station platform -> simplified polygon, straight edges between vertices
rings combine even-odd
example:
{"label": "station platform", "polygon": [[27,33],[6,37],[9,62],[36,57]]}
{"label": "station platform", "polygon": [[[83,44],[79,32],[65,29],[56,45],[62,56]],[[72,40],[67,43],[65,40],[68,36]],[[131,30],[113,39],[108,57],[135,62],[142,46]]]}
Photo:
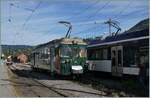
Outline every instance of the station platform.
{"label": "station platform", "polygon": [[9,80],[10,80],[9,77],[8,72],[7,68],[8,69],[7,65],[6,65],[3,63],[1,63],[0,66],[0,97],[16,97],[15,91],[12,84],[11,84]]}

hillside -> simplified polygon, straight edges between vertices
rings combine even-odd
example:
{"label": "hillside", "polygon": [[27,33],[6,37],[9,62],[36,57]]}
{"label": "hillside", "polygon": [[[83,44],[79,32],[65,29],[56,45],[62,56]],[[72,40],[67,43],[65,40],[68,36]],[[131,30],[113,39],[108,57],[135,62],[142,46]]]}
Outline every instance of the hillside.
{"label": "hillside", "polygon": [[23,45],[2,45],[2,53],[6,55],[6,56],[11,55],[13,55],[14,53],[14,55],[18,53],[22,53],[22,52],[26,54],[29,54],[33,48],[33,46]]}
{"label": "hillside", "polygon": [[32,48],[34,46],[22,45],[2,45],[2,49],[9,49],[7,48],[12,49],[21,49]]}

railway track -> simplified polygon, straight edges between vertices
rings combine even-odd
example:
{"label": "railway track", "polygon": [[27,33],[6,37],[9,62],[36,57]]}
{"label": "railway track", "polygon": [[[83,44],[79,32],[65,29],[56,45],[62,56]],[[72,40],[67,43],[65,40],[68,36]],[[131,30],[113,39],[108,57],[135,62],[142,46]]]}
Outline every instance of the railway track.
{"label": "railway track", "polygon": [[[49,90],[51,90],[46,92],[51,92],[52,91],[59,95],[63,97],[67,97],[69,96],[59,91],[54,89],[55,88],[50,87],[44,83],[41,82],[36,79],[31,78],[34,77],[34,76],[30,74],[29,76],[28,74],[23,72],[24,71],[20,71],[14,70],[16,71],[12,71],[16,74],[19,74],[24,76],[28,78],[26,79],[30,79],[32,82],[33,83],[29,85],[31,85],[36,83],[37,84],[41,86],[49,89]],[[43,97],[41,95],[36,93],[34,90],[31,89],[29,90],[35,94],[35,96],[39,97]]]}
{"label": "railway track", "polygon": [[51,87],[49,86],[44,83],[37,81],[39,80],[34,79],[32,80],[43,86],[44,87],[48,88],[49,90],[53,91],[63,97],[69,97],[69,95],[63,93],[57,90],[55,89],[57,88]]}
{"label": "railway track", "polygon": [[[51,91],[56,93],[58,95],[64,97],[79,97],[78,94],[74,94],[77,93],[84,93],[84,95],[89,94],[93,95],[94,96],[124,96],[124,97],[127,96],[136,96],[136,95],[130,92],[126,92],[125,89],[127,90],[125,86],[121,85],[121,83],[119,84],[120,80],[121,82],[120,78],[108,77],[110,78],[102,77],[104,78],[100,77],[88,76],[84,75],[81,79],[73,80],[70,81],[75,82],[82,85],[92,85],[89,87],[91,87],[101,92],[96,93],[98,92],[92,92],[80,89],[69,88],[65,88],[65,85],[64,87],[62,86],[54,86],[58,83],[51,84],[50,82],[50,84],[44,81],[39,80],[41,79],[40,74],[46,76],[50,77],[48,76],[50,75],[46,74],[40,73],[36,71],[25,73],[27,72],[22,71],[18,71],[20,70],[16,71],[20,73],[17,74],[21,74],[25,76],[29,79],[35,83],[36,83],[41,86],[48,89],[49,91],[46,92],[51,92]],[[39,94],[33,91],[33,94],[34,92],[36,96],[40,96]],[[57,77],[56,80],[62,79],[61,77]],[[48,79],[47,79],[48,81],[50,80]],[[113,94],[115,93],[116,95]],[[64,80],[66,80],[65,78]]]}
{"label": "railway track", "polygon": [[[87,84],[92,86],[93,88],[98,90],[101,91],[100,93],[87,91],[86,90],[78,89],[61,87],[55,86],[55,82],[52,86],[50,82],[50,84],[45,82],[46,81],[40,81],[40,79],[39,75],[42,74],[45,76],[49,76],[49,75],[44,73],[40,73],[36,71],[31,72],[31,73],[29,72],[27,73],[23,71],[17,70],[18,74],[21,74],[25,76],[32,81],[33,81],[38,84],[46,88],[50,90],[48,91],[52,91],[54,92],[60,96],[65,97],[78,97],[76,93],[75,95],[76,91],[78,93],[90,94],[94,96],[114,96],[114,92],[117,96],[138,96],[135,94],[130,92],[132,91],[130,90],[127,91],[127,87],[123,86],[121,82],[125,80],[123,79],[110,76],[109,75],[109,79],[107,76],[102,77],[104,76],[96,77],[98,76],[93,76],[93,74],[85,76],[80,79],[74,80],[70,80],[73,82],[75,82],[82,85],[87,85]],[[56,77],[56,80],[62,79],[62,77]],[[37,96],[41,96],[39,95],[37,94]],[[48,77],[47,79],[49,80]]]}
{"label": "railway track", "polygon": [[[73,92],[78,92],[90,94],[102,96],[102,94],[95,93],[91,92],[84,91],[72,89],[58,88],[51,86],[48,85],[44,83],[37,81],[39,80],[33,80],[35,81],[47,88],[50,88],[48,89],[52,90],[61,95],[64,97],[67,97],[74,96]],[[71,92],[68,96],[68,94],[64,94],[60,93],[61,92],[57,90],[70,91],[72,91],[72,94]]]}
{"label": "railway track", "polygon": [[[34,82],[32,83],[36,83],[43,87],[44,87],[50,90],[50,93],[52,91],[59,95],[59,96],[66,97],[80,97],[78,96],[75,94],[74,95],[75,92],[80,93],[84,93],[86,96],[86,94],[90,94],[94,96],[106,96],[102,93],[91,92],[87,91],[74,89],[62,88],[58,87],[60,88],[56,87],[53,86],[55,85],[49,85],[37,79],[39,77],[37,76],[36,75],[29,72],[30,73],[27,73],[23,71],[16,70],[12,72],[15,72],[17,74],[23,75],[32,81]],[[42,96],[41,95],[37,93],[32,90],[30,91],[32,92],[38,97]]]}
{"label": "railway track", "polygon": [[[113,96],[115,92],[117,96],[124,97],[133,97],[137,96],[137,97],[142,95],[143,96],[147,95],[145,94],[146,93],[142,94],[138,86],[140,84],[136,84],[138,83],[136,78],[134,77],[122,77],[124,78],[118,77],[114,77],[110,75],[96,75],[92,73],[91,73],[87,75],[84,75],[81,79],[76,82],[78,82],[82,84],[86,84],[90,85],[95,89],[104,91],[106,94],[106,96]],[[102,72],[101,74],[103,74]]]}

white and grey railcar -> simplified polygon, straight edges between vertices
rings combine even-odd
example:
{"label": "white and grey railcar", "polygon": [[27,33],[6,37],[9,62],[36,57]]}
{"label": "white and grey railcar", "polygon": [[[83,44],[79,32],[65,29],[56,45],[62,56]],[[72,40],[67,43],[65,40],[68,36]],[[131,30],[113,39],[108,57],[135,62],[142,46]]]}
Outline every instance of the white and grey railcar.
{"label": "white and grey railcar", "polygon": [[144,30],[132,32],[128,32],[116,35],[117,36],[111,36],[107,37],[103,40],[92,40],[89,44],[87,48],[87,53],[88,59],[87,61],[88,65],[88,69],[92,71],[97,71],[108,72],[115,76],[122,76],[123,74],[134,75],[138,75],[139,73],[139,65],[142,64],[145,66],[147,74],[148,76],[149,70],[149,29],[146,29]]}

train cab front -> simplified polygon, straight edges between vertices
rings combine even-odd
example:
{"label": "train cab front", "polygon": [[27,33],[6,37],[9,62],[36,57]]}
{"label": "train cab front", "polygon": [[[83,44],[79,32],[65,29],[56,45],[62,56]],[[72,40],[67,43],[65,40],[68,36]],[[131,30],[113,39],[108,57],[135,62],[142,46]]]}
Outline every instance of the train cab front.
{"label": "train cab front", "polygon": [[73,75],[78,74],[83,74],[84,70],[84,66],[86,62],[86,50],[85,46],[81,45],[63,45],[61,48],[61,57],[62,63],[61,61],[62,67],[65,67],[63,68],[68,69],[68,71],[66,70],[64,71],[67,72],[69,72],[70,69],[70,75],[71,74],[75,74]]}

